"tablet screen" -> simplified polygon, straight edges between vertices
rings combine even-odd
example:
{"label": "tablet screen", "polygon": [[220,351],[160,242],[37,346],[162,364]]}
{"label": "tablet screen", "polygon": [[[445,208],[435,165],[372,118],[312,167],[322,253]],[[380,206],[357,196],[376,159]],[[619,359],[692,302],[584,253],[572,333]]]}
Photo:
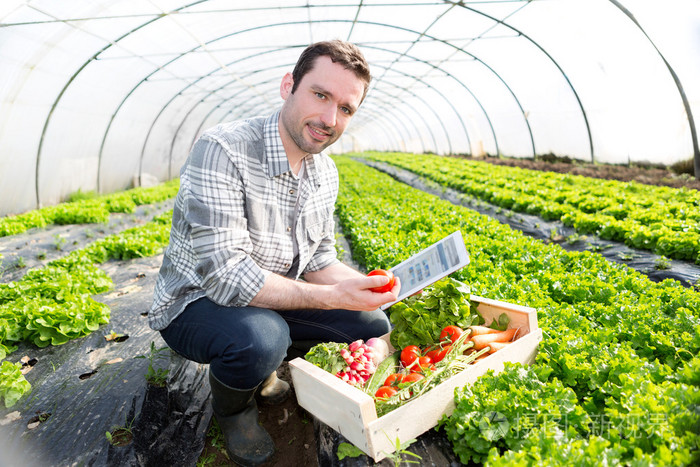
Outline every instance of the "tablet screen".
{"label": "tablet screen", "polygon": [[[407,260],[390,269],[394,275],[399,277],[401,284],[401,289],[398,302],[453,272],[465,266],[470,262],[460,230],[453,233],[416,254]],[[385,309],[394,304],[394,302],[380,307]]]}

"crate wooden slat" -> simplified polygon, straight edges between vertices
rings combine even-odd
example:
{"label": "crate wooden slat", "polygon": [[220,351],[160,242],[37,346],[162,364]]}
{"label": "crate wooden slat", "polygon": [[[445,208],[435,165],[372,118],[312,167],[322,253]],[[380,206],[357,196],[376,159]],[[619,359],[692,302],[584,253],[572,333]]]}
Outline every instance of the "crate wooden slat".
{"label": "crate wooden slat", "polygon": [[[454,409],[454,389],[474,382],[489,370],[502,371],[506,362],[532,363],[537,353],[537,347],[542,338],[542,333],[537,324],[536,309],[471,295],[471,299],[478,303],[478,310],[488,324],[505,312],[510,317],[509,328],[519,328],[517,340],[505,348],[481,360],[417,398],[378,418],[373,398],[356,388],[301,358],[290,361],[291,374],[299,405],[329,426],[337,431],[377,462],[394,451],[397,437],[401,442],[415,438],[433,427],[444,414],[450,415]],[[381,337],[388,342],[388,334]]]}

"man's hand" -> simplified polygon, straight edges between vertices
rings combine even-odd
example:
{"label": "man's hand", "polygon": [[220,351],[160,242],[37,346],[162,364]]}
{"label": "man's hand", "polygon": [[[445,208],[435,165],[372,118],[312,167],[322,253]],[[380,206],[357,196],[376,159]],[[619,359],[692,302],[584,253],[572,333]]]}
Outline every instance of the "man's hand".
{"label": "man's hand", "polygon": [[384,293],[373,292],[369,289],[385,285],[389,279],[385,276],[366,276],[357,272],[333,283],[312,283],[292,280],[275,274],[269,274],[263,287],[250,303],[251,306],[273,309],[343,309],[361,311],[372,311],[387,303],[397,301],[400,288],[400,280],[396,278],[395,284],[391,291]]}
{"label": "man's hand", "polygon": [[370,289],[386,285],[390,279],[386,276],[377,275],[375,276],[367,276],[345,280],[334,285],[334,294],[337,296],[340,306],[331,308],[349,309],[363,311],[372,311],[387,303],[395,302],[398,298],[401,286],[400,279],[396,276],[394,286],[390,291],[382,293],[373,292]]}

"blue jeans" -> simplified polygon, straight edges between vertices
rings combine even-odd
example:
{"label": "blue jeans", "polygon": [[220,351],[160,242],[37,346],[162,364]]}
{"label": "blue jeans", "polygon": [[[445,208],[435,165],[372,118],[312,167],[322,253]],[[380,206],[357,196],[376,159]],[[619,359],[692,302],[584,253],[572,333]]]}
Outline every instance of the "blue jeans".
{"label": "blue jeans", "polygon": [[368,312],[341,310],[299,310],[277,311],[254,307],[228,307],[219,305],[204,297],[188,305],[184,311],[160,333],[170,348],[189,360],[210,364],[210,371],[222,382],[231,387],[239,389],[252,389],[279,367],[293,341],[340,342],[351,342],[358,339],[366,340],[389,332],[391,325],[385,313],[380,310]]}

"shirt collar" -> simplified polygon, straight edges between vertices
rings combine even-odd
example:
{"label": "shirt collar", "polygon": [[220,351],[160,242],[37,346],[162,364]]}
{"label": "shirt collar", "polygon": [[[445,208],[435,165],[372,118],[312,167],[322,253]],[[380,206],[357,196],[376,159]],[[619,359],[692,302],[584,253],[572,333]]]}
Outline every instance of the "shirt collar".
{"label": "shirt collar", "polygon": [[[287,172],[291,172],[291,168],[282,142],[279,130],[279,120],[280,110],[278,110],[267,118],[264,124],[264,131],[265,157],[267,168],[268,176],[272,178]],[[316,186],[318,179],[317,168],[315,162],[316,155],[307,155],[305,169],[309,180]]]}

